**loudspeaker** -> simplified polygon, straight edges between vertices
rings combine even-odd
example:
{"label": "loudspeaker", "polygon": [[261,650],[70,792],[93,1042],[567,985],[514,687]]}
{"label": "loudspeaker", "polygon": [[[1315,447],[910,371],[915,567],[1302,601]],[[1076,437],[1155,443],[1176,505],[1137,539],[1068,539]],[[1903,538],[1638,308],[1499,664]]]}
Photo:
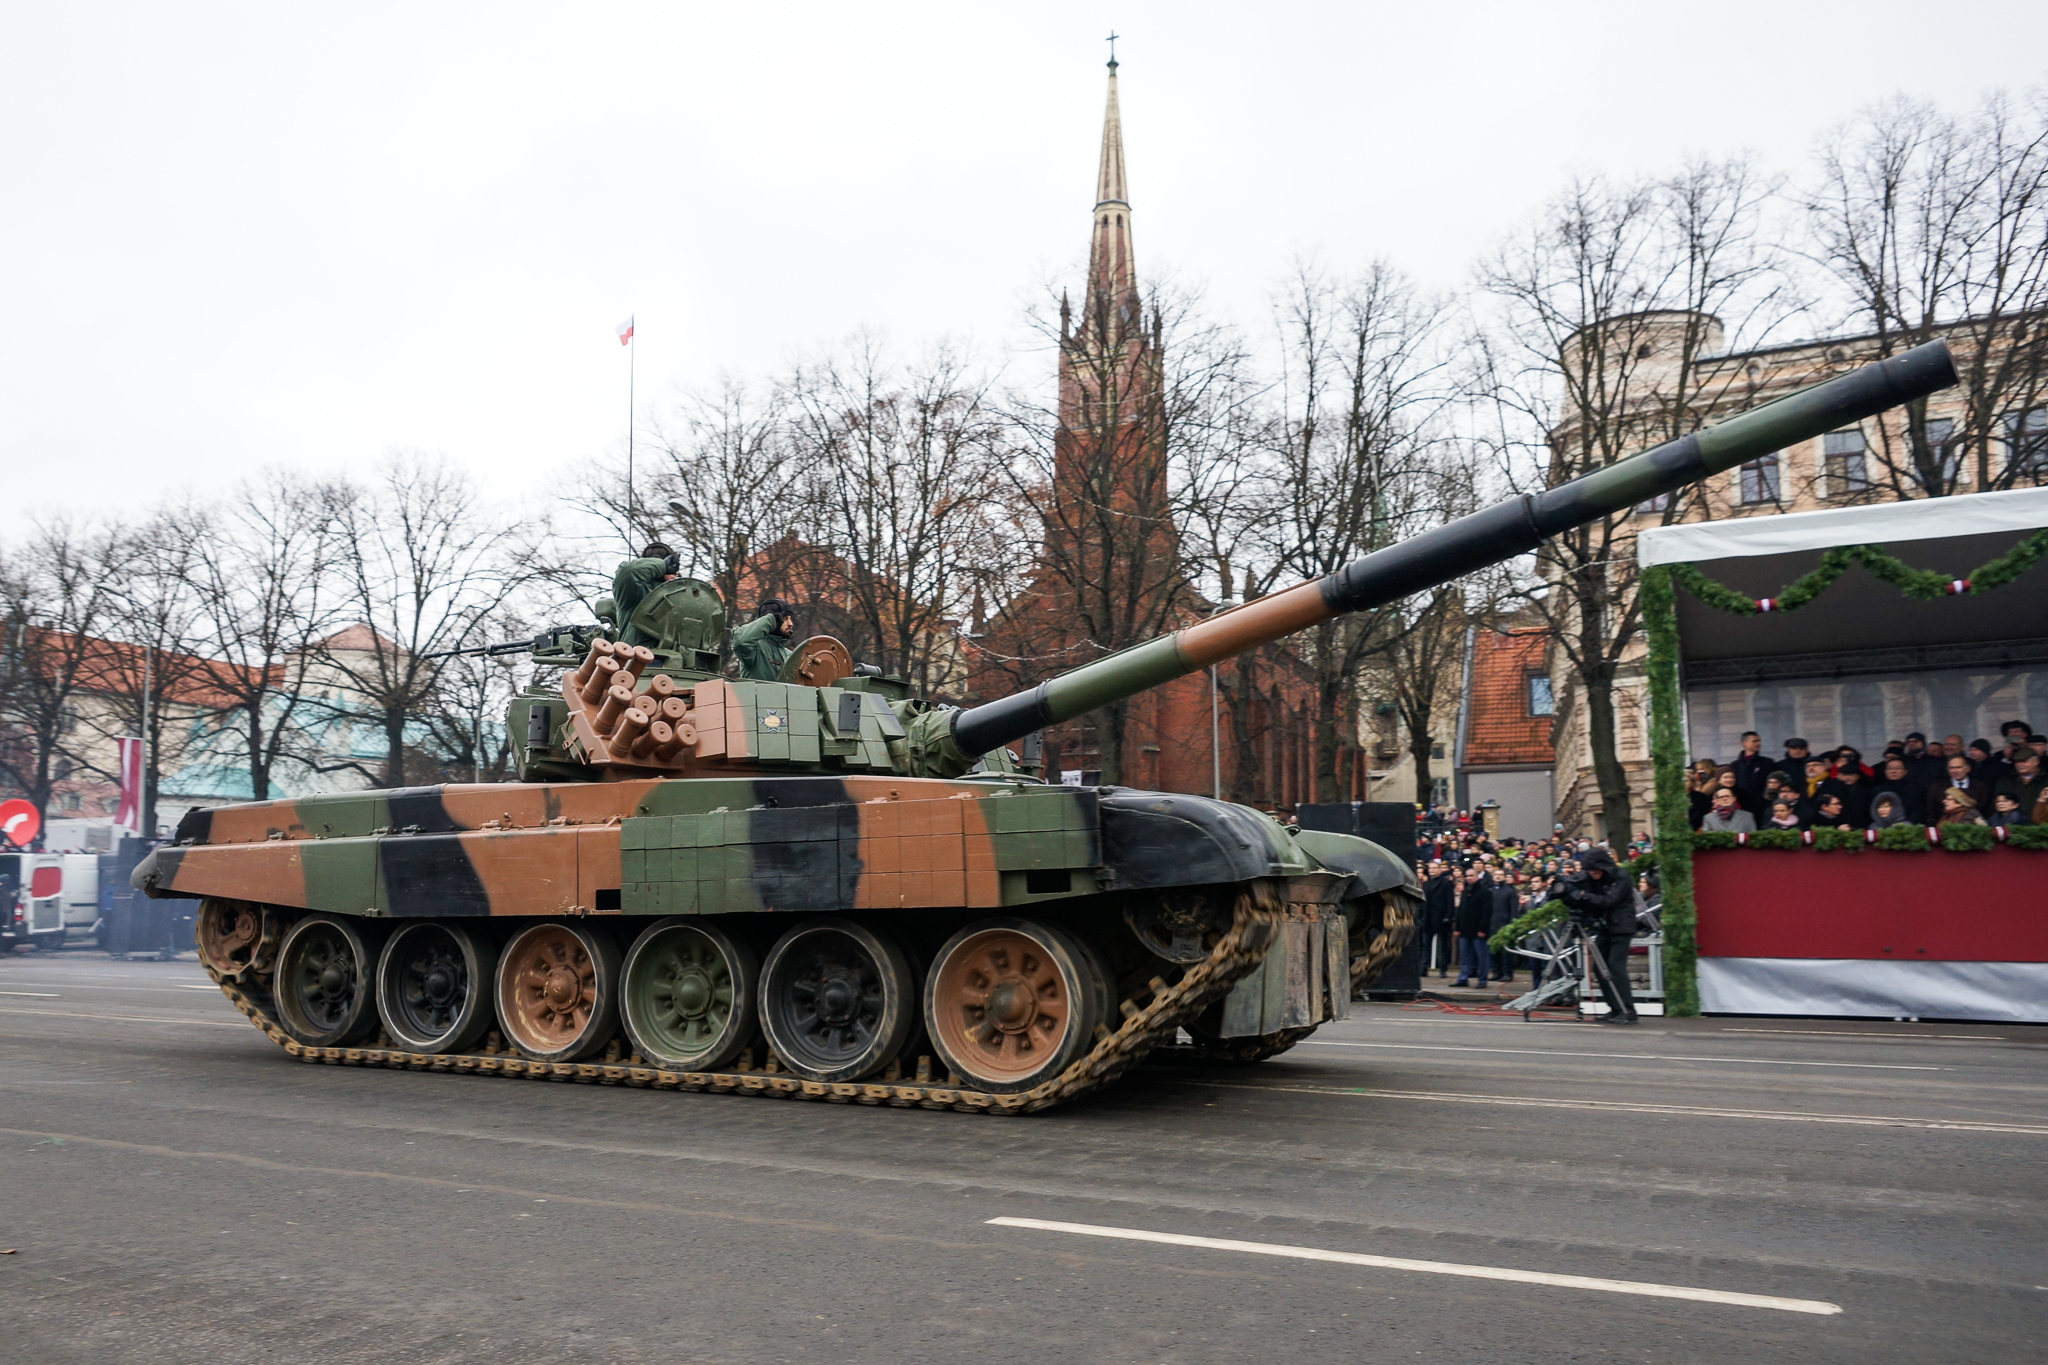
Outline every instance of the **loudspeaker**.
{"label": "loudspeaker", "polygon": [[[1349,803],[1300,804],[1295,807],[1297,822],[1305,829],[1347,834],[1367,839],[1395,854],[1414,872],[1417,865],[1417,810],[1411,803],[1379,802],[1353,802]],[[1361,988],[1367,999],[1411,1000],[1420,992],[1422,939],[1419,925],[1402,954]]]}

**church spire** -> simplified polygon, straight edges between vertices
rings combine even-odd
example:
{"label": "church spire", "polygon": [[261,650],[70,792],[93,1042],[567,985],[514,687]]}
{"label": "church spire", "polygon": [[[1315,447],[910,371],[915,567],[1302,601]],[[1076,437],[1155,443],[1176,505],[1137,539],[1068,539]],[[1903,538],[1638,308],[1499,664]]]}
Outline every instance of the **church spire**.
{"label": "church spire", "polygon": [[1108,84],[1090,255],[1090,285],[1119,303],[1134,302],[1136,284],[1131,245],[1125,164],[1118,99],[1117,64],[1113,54],[1108,64]]}

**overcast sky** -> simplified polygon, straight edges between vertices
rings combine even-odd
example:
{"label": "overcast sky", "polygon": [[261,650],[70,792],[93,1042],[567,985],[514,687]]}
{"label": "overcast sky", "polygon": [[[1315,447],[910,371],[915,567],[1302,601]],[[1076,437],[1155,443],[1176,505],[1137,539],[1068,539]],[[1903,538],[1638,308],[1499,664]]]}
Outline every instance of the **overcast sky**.
{"label": "overcast sky", "polygon": [[1085,247],[1102,110],[1104,34],[1116,26],[1138,265],[1199,281],[1244,325],[1264,326],[1266,293],[1297,253],[1343,267],[1384,255],[1433,285],[1461,285],[1475,256],[1579,170],[1664,170],[1686,153],[1754,150],[1778,169],[1803,170],[1816,136],[1857,106],[1899,90],[1962,109],[1990,86],[2023,87],[2048,72],[2048,3],[1871,3],[1229,4],[844,5],[107,3],[0,0],[0,464],[0,535],[19,530],[25,513],[105,505],[139,512],[170,490],[220,488],[277,463],[332,470],[397,448],[440,451],[530,497],[623,445],[628,371],[613,325],[636,314],[640,412],[655,413],[676,388],[760,371],[865,324],[906,345],[949,334],[1000,355],[1026,302]]}

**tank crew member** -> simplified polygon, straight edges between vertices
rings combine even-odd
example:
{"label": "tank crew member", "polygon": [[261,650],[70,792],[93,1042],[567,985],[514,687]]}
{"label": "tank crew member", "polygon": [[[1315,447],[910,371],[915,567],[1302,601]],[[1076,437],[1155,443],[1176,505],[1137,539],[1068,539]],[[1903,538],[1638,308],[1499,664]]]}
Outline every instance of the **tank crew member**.
{"label": "tank crew member", "polygon": [[655,640],[629,624],[634,611],[652,590],[661,583],[674,579],[679,574],[679,559],[666,543],[655,541],[645,546],[640,557],[623,561],[615,573],[612,595],[615,603],[621,640],[628,645],[655,644]]}
{"label": "tank crew member", "polygon": [[794,617],[790,605],[771,597],[759,604],[756,619],[732,632],[732,647],[741,667],[741,676],[747,679],[774,681],[792,651]]}

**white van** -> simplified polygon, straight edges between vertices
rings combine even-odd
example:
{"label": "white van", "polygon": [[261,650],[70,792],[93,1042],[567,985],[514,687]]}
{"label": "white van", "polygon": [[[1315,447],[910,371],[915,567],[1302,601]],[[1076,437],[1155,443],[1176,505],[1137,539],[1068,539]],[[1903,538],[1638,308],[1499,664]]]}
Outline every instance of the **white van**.
{"label": "white van", "polygon": [[0,939],[8,948],[26,940],[45,950],[60,948],[67,942],[91,938],[99,918],[99,856],[94,854],[12,853],[0,855]]}

